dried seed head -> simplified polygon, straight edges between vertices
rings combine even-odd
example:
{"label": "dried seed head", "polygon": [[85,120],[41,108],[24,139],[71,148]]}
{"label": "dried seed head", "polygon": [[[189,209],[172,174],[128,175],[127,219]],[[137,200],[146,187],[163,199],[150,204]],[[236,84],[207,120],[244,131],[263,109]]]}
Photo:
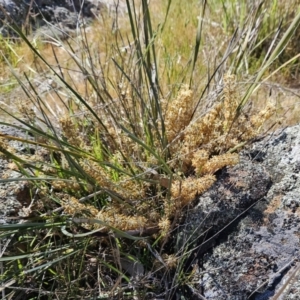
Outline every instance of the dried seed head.
{"label": "dried seed head", "polygon": [[214,156],[206,162],[203,166],[200,171],[201,174],[212,174],[219,170],[220,169],[226,166],[231,166],[237,164],[239,161],[239,155],[235,153],[225,153],[225,154]]}
{"label": "dried seed head", "polygon": [[160,232],[163,237],[166,237],[169,233],[171,224],[169,219],[166,217],[165,217],[161,219],[160,220],[158,223],[158,227],[159,225]]}
{"label": "dried seed head", "polygon": [[165,124],[168,141],[170,142],[181,133],[190,122],[194,107],[193,102],[193,93],[187,86],[183,86],[178,93],[177,98],[172,101],[168,108],[167,112],[165,116]]}
{"label": "dried seed head", "polygon": [[201,194],[210,188],[216,180],[216,176],[208,174],[200,178],[190,177],[187,178],[182,181],[176,181],[172,183],[171,192],[171,194],[173,199],[179,199],[180,201],[181,207],[182,207],[188,204],[195,199],[196,194]]}
{"label": "dried seed head", "polygon": [[167,254],[163,254],[162,257],[168,269],[175,269],[177,266],[178,262],[178,258],[173,254],[169,255]]}

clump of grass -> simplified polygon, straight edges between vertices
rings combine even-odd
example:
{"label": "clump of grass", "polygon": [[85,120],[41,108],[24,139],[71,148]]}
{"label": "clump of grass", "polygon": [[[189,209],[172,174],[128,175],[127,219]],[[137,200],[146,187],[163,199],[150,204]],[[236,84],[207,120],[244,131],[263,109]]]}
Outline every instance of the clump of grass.
{"label": "clump of grass", "polygon": [[[2,237],[10,238],[10,251],[1,261],[7,266],[1,277],[10,296],[20,296],[27,292],[32,297],[44,296],[73,299],[80,297],[145,299],[154,293],[168,299],[194,277],[195,271],[185,274],[184,264],[189,252],[189,244],[175,254],[172,248],[172,236],[197,196],[211,187],[216,179],[214,173],[221,168],[238,163],[238,150],[247,142],[258,135],[265,121],[269,119],[275,108],[271,101],[266,100],[264,107],[260,112],[252,112],[248,101],[267,69],[285,47],[299,21],[299,14],[285,36],[270,54],[249,86],[242,89],[236,84],[248,58],[240,45],[241,41],[235,35],[219,63],[215,63],[213,74],[208,73],[208,81],[197,77],[202,73],[196,69],[204,66],[199,57],[206,45],[201,45],[203,34],[203,18],[200,17],[195,45],[186,61],[184,70],[173,73],[169,50],[161,46],[170,36],[165,37],[171,1],[167,5],[164,20],[154,27],[149,4],[143,0],[140,7],[127,0],[128,24],[105,35],[105,52],[102,45],[89,43],[88,32],[83,28],[78,37],[63,42],[56,38],[51,41],[54,45],[49,48],[53,56],[51,64],[18,28],[14,28],[34,55],[36,69],[53,83],[51,93],[43,95],[28,75],[23,81],[18,74],[14,73],[28,99],[28,103],[22,103],[19,109],[20,117],[7,113],[22,125],[34,138],[25,139],[1,135],[1,152],[15,164],[15,168],[27,179],[32,195],[30,207],[21,212],[32,221],[2,226]],[[7,140],[18,140],[35,147],[35,153],[19,154],[10,147]],[[223,89],[211,87],[219,71]],[[253,24],[256,19],[250,19],[245,25],[246,33]],[[102,23],[110,26],[110,19],[103,16]],[[200,6],[200,12],[204,18],[206,6]],[[62,62],[58,53],[64,53]],[[3,123],[9,126],[20,126]]]}
{"label": "clump of grass", "polygon": [[[223,32],[230,36],[234,33],[237,28],[243,28],[245,24],[245,19],[250,18],[254,8],[259,8],[258,13],[254,18],[258,21],[245,37],[246,41],[248,38],[248,43],[255,43],[255,47],[250,47],[244,51],[250,51],[248,63],[252,73],[262,64],[265,57],[269,55],[270,49],[276,45],[276,39],[273,37],[281,38],[289,27],[291,21],[295,16],[299,6],[299,1],[290,1],[284,2],[273,0],[271,1],[265,1],[260,3],[256,1],[221,1],[212,1],[210,4],[210,17],[212,22],[218,30],[218,33]],[[285,48],[276,62],[269,68],[269,72],[281,67],[288,61],[298,55],[299,51],[299,46],[297,42],[300,30],[296,29],[294,33],[294,37],[291,41],[288,47]],[[298,64],[296,59],[285,68],[282,68],[280,75],[276,77],[277,81],[281,81],[281,83],[288,83],[296,81],[298,77]]]}

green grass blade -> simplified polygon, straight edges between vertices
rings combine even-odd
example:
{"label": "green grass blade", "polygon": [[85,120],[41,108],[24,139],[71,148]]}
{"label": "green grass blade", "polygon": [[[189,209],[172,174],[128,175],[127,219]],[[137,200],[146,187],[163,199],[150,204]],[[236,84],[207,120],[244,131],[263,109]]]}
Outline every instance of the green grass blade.
{"label": "green grass blade", "polygon": [[298,10],[297,14],[293,20],[293,21],[287,30],[282,37],[274,50],[261,68],[261,69],[256,76],[254,81],[250,86],[238,107],[237,112],[239,112],[245,104],[246,104],[250,97],[253,93],[254,89],[258,87],[262,78],[264,74],[270,66],[278,57],[284,50],[291,39],[292,38],[295,31],[299,26],[300,22],[300,10]]}

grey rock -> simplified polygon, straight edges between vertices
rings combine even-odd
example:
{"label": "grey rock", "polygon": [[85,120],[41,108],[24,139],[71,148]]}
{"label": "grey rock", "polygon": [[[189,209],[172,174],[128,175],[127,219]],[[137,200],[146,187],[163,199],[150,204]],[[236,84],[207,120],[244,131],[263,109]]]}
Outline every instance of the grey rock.
{"label": "grey rock", "polygon": [[[222,170],[218,175],[218,180],[212,188],[199,197],[197,206],[191,210],[178,238],[178,249],[187,242],[194,247],[198,247],[194,254],[198,260],[200,271],[203,275],[198,283],[203,295],[206,299],[234,299],[238,300],[249,299],[271,299],[285,284],[288,274],[294,270],[296,262],[299,257],[300,210],[299,206],[300,184],[299,174],[300,166],[300,125],[278,131],[254,143],[241,153],[241,161],[237,166]],[[284,299],[300,299],[300,285],[293,285],[293,289],[286,293]],[[192,260],[191,264],[196,262]]]}
{"label": "grey rock", "polygon": [[121,12],[123,15],[126,10],[126,6],[123,0],[118,1],[104,0],[21,0],[0,0],[0,34],[5,37],[13,37],[17,36],[16,32],[10,26],[14,24],[26,31],[33,30],[34,32],[39,29],[51,25],[58,25],[58,28],[63,31],[74,30],[82,23],[82,19],[89,21],[95,18],[103,8],[111,13]]}
{"label": "grey rock", "polygon": [[[26,189],[24,181],[9,181],[12,180],[16,180],[22,177],[21,174],[11,169],[9,166],[10,161],[6,160],[4,156],[0,155],[0,178],[9,180],[6,182],[0,182],[0,223],[4,224],[8,222],[7,217],[12,216],[16,216],[19,209],[23,208],[22,207],[28,199],[29,193],[27,198],[23,193]],[[0,130],[1,134],[22,138],[28,138],[28,134],[21,129],[3,125],[0,125]],[[29,151],[28,146],[18,141],[8,141],[8,145],[15,150],[17,154],[23,154]]]}

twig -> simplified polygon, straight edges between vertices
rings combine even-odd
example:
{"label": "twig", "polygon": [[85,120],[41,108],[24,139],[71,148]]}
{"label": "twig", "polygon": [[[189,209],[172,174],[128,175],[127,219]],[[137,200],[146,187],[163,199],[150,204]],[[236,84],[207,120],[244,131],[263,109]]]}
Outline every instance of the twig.
{"label": "twig", "polygon": [[[265,281],[259,286],[255,289],[247,299],[249,299],[260,289],[268,283],[268,286],[271,286],[276,278],[277,278],[283,275],[281,274],[292,265],[293,262],[294,264],[295,258],[288,263],[282,267],[279,271],[274,274],[273,274],[272,278]],[[282,293],[286,286],[293,276],[295,272],[294,271],[292,275],[280,290],[279,293],[272,298],[272,300],[274,300],[278,299],[278,296]],[[299,265],[296,269],[296,271],[299,269],[300,265],[299,263]]]}
{"label": "twig", "polygon": [[283,297],[289,292],[290,288],[287,288],[289,284],[290,283],[291,283],[295,280],[296,276],[300,269],[300,263],[298,263],[298,264],[295,268],[295,269],[292,273],[287,279],[286,281],[280,289],[272,299],[273,300],[277,300],[281,299],[278,297],[283,296]]}

